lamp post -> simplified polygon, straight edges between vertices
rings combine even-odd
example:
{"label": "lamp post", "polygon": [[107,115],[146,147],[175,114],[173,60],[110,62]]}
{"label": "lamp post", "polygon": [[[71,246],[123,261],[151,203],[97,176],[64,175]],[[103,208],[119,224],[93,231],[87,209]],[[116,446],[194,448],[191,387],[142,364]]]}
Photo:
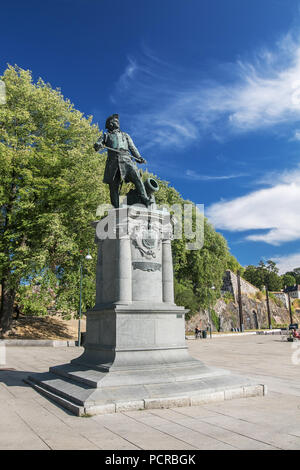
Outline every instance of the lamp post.
{"label": "lamp post", "polygon": [[238,298],[239,316],[240,328],[240,332],[242,332],[244,331],[243,314],[242,306],[241,289],[240,276],[240,272],[238,269],[237,274],[237,280],[238,294]]}
{"label": "lamp post", "polygon": [[289,311],[290,317],[290,323],[293,324],[293,320],[292,311],[291,302],[290,295],[289,291],[287,292],[288,298]]}
{"label": "lamp post", "polygon": [[269,287],[265,286],[266,297],[267,309],[268,317],[269,329],[272,329],[271,315],[269,301],[269,293],[268,288]]}
{"label": "lamp post", "polygon": [[284,292],[287,294],[288,298],[288,306],[290,318],[290,324],[293,324],[293,319],[292,312],[291,301],[289,291],[289,287],[291,286],[286,286],[285,284],[284,288]]}
{"label": "lamp post", "polygon": [[[82,306],[82,285],[83,271],[82,269],[83,265],[83,261],[81,256],[80,263],[80,289],[79,308],[79,312],[78,331],[78,347],[82,346],[81,345],[81,326]],[[85,257],[86,260],[91,260],[92,258],[88,250],[88,254]]]}
{"label": "lamp post", "polygon": [[[211,304],[210,300],[209,301],[209,324],[210,338],[212,338],[212,327],[211,322],[212,324],[211,311]],[[215,288],[214,284],[210,289],[214,290]],[[209,294],[209,299],[210,299],[210,292]]]}

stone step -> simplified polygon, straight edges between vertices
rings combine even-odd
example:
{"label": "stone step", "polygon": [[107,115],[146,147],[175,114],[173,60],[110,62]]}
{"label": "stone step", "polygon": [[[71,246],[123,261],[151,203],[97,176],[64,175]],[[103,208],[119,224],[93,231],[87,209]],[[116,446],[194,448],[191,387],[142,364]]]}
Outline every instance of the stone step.
{"label": "stone step", "polygon": [[42,374],[35,374],[24,380],[39,392],[78,416],[86,414],[92,415],[142,409],[167,408],[181,406],[194,406],[236,398],[245,398],[251,396],[263,396],[266,392],[266,386],[251,383],[243,377],[234,376],[212,377],[208,379],[174,384],[155,384],[144,386],[111,387],[104,390],[92,388],[87,388],[82,384],[75,384],[67,378],[59,378],[50,372]]}
{"label": "stone step", "polygon": [[52,393],[73,403],[82,406],[88,401],[88,397],[90,396],[93,389],[82,383],[76,383],[68,378],[67,377],[59,378],[54,374],[50,372],[45,373],[39,373],[31,375],[26,380],[38,386],[42,389]]}
{"label": "stone step", "polygon": [[100,382],[107,373],[108,372],[103,372],[96,370],[92,370],[91,368],[82,366],[75,366],[71,364],[66,364],[58,366],[50,367],[49,371],[52,373],[61,377],[65,377],[75,382],[79,382],[93,388],[97,388]]}
{"label": "stone step", "polygon": [[56,394],[58,393],[53,393],[49,390],[48,390],[43,386],[41,386],[36,383],[35,382],[28,379],[23,380],[34,388],[37,391],[51,400],[62,406],[64,408],[70,411],[77,416],[81,416],[85,414],[85,408],[58,395]]}
{"label": "stone step", "polygon": [[144,370],[139,369],[125,370],[112,370],[109,372],[105,372],[81,365],[73,364],[66,364],[58,366],[50,367],[49,371],[53,374],[59,377],[65,378],[75,383],[80,383],[93,388],[116,387],[139,385],[169,383],[176,383],[180,382],[210,379],[217,377],[230,375],[230,371],[214,368],[209,368],[199,361],[187,363],[180,366],[176,365],[165,367],[154,367]]}

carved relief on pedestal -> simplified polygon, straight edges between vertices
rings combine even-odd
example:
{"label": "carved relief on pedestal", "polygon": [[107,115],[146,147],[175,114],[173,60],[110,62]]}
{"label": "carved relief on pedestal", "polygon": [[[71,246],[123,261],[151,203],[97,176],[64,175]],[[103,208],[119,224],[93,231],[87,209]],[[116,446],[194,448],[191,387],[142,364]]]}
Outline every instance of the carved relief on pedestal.
{"label": "carved relief on pedestal", "polygon": [[130,237],[132,241],[133,246],[138,250],[143,257],[150,260],[157,257],[158,253],[161,249],[161,240],[159,226],[158,224],[149,224],[145,220],[137,225],[133,225],[131,230]]}
{"label": "carved relief on pedestal", "polygon": [[133,270],[139,269],[143,271],[162,271],[162,242],[173,238],[174,221],[168,212],[160,211],[151,211],[135,206],[131,206],[130,208],[126,207],[115,210],[109,211],[108,216],[97,223],[96,232],[96,242],[109,238],[118,240],[127,239],[131,248],[131,263]]}
{"label": "carved relief on pedestal", "polygon": [[133,249],[133,257],[132,266],[134,270],[137,269],[150,272],[162,270],[161,260],[162,240],[167,239],[171,239],[173,232],[173,228],[172,224],[167,217],[157,214],[146,212],[138,214],[135,210],[131,209],[128,214],[128,234],[130,238]]}

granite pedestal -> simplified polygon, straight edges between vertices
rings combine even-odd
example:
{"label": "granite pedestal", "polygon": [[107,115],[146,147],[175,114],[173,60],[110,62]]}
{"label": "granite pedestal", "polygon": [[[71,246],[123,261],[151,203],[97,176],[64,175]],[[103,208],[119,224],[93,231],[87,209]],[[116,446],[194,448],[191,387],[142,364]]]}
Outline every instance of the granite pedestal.
{"label": "granite pedestal", "polygon": [[174,304],[173,270],[171,244],[174,223],[167,212],[133,206],[118,209],[111,210],[106,218],[95,224],[98,253],[96,280],[96,306],[87,313],[87,328],[83,354],[70,363],[52,367],[45,374],[32,374],[27,380],[33,387],[78,415],[107,413],[132,409],[155,408],[193,405],[231,398],[266,394],[264,385],[253,383],[246,378],[233,375],[228,371],[208,367],[189,355],[185,340],[185,309]]}

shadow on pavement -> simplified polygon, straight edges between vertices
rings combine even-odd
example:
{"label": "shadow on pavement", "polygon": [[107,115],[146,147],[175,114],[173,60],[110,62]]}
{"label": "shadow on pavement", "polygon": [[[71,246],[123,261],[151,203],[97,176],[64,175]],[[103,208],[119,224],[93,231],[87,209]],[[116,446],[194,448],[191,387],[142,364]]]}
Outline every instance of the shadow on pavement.
{"label": "shadow on pavement", "polygon": [[27,378],[30,375],[34,373],[35,372],[24,371],[20,371],[12,369],[6,368],[8,369],[0,369],[0,383],[4,383],[7,386],[17,386],[28,387],[30,386],[23,381],[23,380]]}

